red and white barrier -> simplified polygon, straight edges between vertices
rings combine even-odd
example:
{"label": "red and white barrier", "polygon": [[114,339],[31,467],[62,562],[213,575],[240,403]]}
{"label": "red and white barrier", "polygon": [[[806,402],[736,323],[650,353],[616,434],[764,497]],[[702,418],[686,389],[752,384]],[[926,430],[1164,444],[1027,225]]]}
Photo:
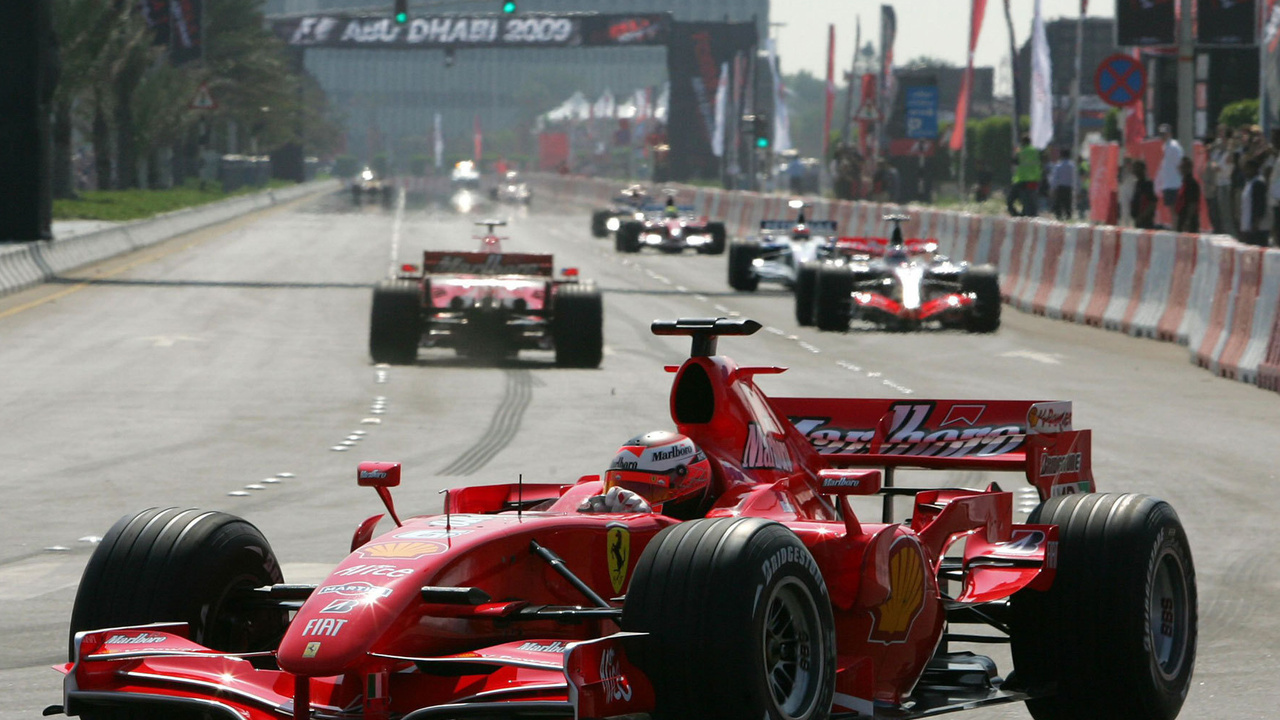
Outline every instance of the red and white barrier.
{"label": "red and white barrier", "polygon": [[[1029,312],[1188,345],[1192,361],[1224,376],[1280,391],[1280,252],[1244,246],[1227,237],[1067,224],[1043,220],[971,215],[928,208],[906,208],[890,204],[812,199],[814,218],[836,220],[841,235],[861,238],[887,235],[886,214],[904,213],[913,218],[903,226],[907,236],[935,238],[943,252],[958,260],[998,266],[1003,296],[1012,304]],[[787,196],[702,188],[682,188],[681,202],[694,202],[702,214],[724,221],[730,233],[741,236],[755,233],[762,219],[788,216]],[[618,183],[595,178],[546,178],[556,197],[589,200],[612,195]]]}

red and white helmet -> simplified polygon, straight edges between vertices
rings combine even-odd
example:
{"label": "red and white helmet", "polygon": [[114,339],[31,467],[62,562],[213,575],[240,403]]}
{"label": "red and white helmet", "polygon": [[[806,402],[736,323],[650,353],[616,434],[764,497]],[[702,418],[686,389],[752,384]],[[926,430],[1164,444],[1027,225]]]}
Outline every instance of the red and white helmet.
{"label": "red and white helmet", "polygon": [[616,486],[631,490],[643,496],[657,511],[662,504],[691,500],[700,500],[706,493],[712,478],[711,466],[704,452],[688,436],[668,431],[654,431],[630,439],[618,451],[605,474],[604,483],[606,490]]}

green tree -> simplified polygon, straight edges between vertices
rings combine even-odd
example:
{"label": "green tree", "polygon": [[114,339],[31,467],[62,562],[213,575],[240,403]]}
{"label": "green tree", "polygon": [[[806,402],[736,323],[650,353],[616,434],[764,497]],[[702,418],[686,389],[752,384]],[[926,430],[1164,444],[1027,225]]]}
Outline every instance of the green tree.
{"label": "green tree", "polygon": [[1230,128],[1234,129],[1258,123],[1260,103],[1258,99],[1246,99],[1229,104],[1223,108],[1219,115],[1218,122]]}
{"label": "green tree", "polygon": [[54,94],[53,131],[54,156],[53,177],[54,196],[60,198],[74,197],[75,189],[72,174],[72,142],[75,120],[74,110],[78,104],[85,104],[96,77],[98,65],[103,61],[103,51],[129,7],[121,7],[99,0],[55,0],[53,8],[54,29],[59,41],[61,75]]}

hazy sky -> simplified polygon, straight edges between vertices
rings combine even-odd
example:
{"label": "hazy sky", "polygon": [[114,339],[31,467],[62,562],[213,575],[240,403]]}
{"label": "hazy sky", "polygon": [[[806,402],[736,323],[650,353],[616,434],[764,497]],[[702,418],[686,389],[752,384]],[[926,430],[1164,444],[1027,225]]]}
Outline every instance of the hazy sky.
{"label": "hazy sky", "polygon": [[[827,28],[831,22],[836,26],[836,76],[839,83],[841,70],[849,66],[854,43],[856,18],[860,17],[864,45],[869,38],[878,45],[880,6],[887,3],[895,8],[899,26],[894,56],[900,62],[922,55],[940,57],[961,65],[965,61],[968,39],[970,0],[772,0],[770,10],[772,22],[787,23],[776,30],[783,69],[787,74],[804,68],[820,78],[826,74]],[[975,65],[996,67],[999,76],[999,63],[1008,56],[1008,35],[1002,0],[988,0],[975,60]],[[1011,0],[1011,8],[1017,42],[1020,46],[1029,36],[1035,0]],[[1041,0],[1045,20],[1079,16],[1080,0]],[[1089,17],[1114,17],[1114,0],[1091,0],[1088,10]]]}

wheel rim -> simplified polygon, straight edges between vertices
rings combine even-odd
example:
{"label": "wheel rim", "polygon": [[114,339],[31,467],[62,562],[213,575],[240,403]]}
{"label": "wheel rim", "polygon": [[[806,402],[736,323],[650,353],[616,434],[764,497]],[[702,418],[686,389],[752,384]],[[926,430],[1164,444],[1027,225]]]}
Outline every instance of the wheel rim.
{"label": "wheel rim", "polygon": [[1181,669],[1186,656],[1190,621],[1190,606],[1184,569],[1178,556],[1166,548],[1157,559],[1148,602],[1149,634],[1153,659],[1160,673],[1167,679],[1175,677]]}
{"label": "wheel rim", "polygon": [[783,718],[801,718],[809,715],[816,700],[825,662],[819,645],[822,633],[818,612],[808,588],[796,578],[786,578],[773,588],[767,601],[763,632],[763,659],[769,693],[775,707]]}

